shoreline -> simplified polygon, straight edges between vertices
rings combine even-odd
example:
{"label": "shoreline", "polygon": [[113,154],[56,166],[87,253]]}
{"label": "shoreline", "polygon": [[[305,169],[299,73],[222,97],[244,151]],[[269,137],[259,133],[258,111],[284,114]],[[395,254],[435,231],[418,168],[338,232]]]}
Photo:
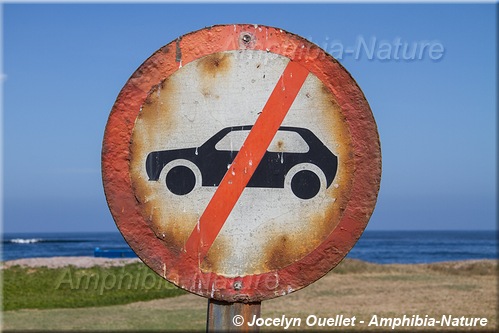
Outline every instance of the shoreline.
{"label": "shoreline", "polygon": [[[140,258],[113,258],[86,256],[56,256],[52,257],[38,257],[9,260],[0,262],[0,269],[10,268],[17,265],[27,267],[37,267],[58,268],[72,266],[82,268],[87,268],[95,266],[107,267],[118,266],[122,266],[133,263],[142,262]],[[451,266],[458,270],[460,267],[474,265],[478,263],[489,262],[495,265],[499,264],[499,259],[466,259],[450,261],[419,263],[375,263],[359,259],[346,258],[341,261],[343,262],[347,261],[364,263],[368,265],[372,265],[384,267],[395,265],[396,266],[437,266],[441,265],[446,266]]]}
{"label": "shoreline", "polygon": [[107,267],[116,266],[121,266],[142,261],[138,258],[111,258],[87,256],[56,256],[54,257],[44,257],[26,258],[3,261],[0,264],[1,269],[9,268],[17,265],[27,267],[36,267],[59,268],[69,266],[73,266],[81,268],[87,268],[95,266]]}

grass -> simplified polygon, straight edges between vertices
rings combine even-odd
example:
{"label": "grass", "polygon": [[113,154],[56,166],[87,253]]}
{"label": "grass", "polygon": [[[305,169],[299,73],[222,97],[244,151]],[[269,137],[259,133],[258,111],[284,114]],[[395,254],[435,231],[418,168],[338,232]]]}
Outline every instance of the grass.
{"label": "grass", "polygon": [[177,296],[186,293],[160,277],[142,263],[135,263],[119,267],[105,267],[77,268],[73,266],[62,268],[50,268],[42,267],[38,268],[14,266],[3,271],[3,311],[22,309],[41,309],[64,308],[96,307],[123,304]]}
{"label": "grass", "polygon": [[[291,294],[262,302],[262,318],[287,316],[302,318],[303,323],[310,314],[323,318],[332,317],[340,313],[348,317],[354,316],[367,323],[355,327],[355,331],[391,331],[391,328],[367,326],[374,314],[379,317],[426,316],[440,318],[445,315],[488,318],[487,327],[473,327],[473,331],[489,332],[496,328],[498,307],[497,300],[497,261],[491,260],[409,265],[379,265],[347,259],[330,273],[308,287]],[[51,308],[10,310],[3,313],[3,330],[8,331],[53,330],[68,332],[73,331],[148,331],[152,332],[205,331],[207,299],[187,293],[175,298],[159,296],[154,300],[140,302],[123,299],[127,304],[103,306],[104,299],[114,297],[119,290],[112,289],[112,278],[108,278],[100,293],[100,285],[92,292],[96,299],[78,308]],[[71,290],[69,275],[63,269],[59,269],[57,274],[46,276],[50,283],[44,282],[54,290],[54,285],[64,286],[70,294],[78,293],[84,297],[80,290],[86,281],[80,279],[80,289]],[[107,268],[100,273],[101,281],[105,281],[105,272],[116,274],[115,288],[119,283],[119,278],[124,274],[143,269],[142,263],[118,268]],[[406,331],[439,330],[457,332],[470,328],[450,328],[400,327],[395,331]],[[136,294],[149,294],[157,291],[152,278],[148,278],[144,280],[147,291],[134,289],[135,279],[130,287]],[[76,269],[72,267],[70,271],[74,288],[78,276],[87,276],[98,269]],[[347,327],[309,327],[302,325],[299,330],[346,331]],[[22,275],[27,278],[48,269],[24,269]],[[4,287],[6,287],[6,276],[21,268],[15,267],[4,270]],[[30,296],[30,292],[26,290],[27,298],[47,297],[47,293]],[[282,328],[264,328],[260,331],[286,331]],[[12,301],[12,295],[5,294],[3,302]],[[162,291],[182,292],[169,286]],[[122,288],[128,280],[122,278]],[[94,288],[91,280],[87,289]],[[25,288],[19,281],[17,288]],[[24,293],[17,290],[17,295]]]}

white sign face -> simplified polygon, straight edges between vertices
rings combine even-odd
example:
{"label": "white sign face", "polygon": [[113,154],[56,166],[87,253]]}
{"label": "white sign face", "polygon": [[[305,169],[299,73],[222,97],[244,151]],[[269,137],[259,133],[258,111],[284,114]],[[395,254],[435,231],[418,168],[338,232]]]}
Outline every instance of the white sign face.
{"label": "white sign face", "polygon": [[[130,171],[132,186],[142,209],[142,213],[157,237],[171,250],[181,252],[226,173],[231,171],[231,163],[239,151],[274,89],[286,90],[286,86],[276,87],[290,60],[284,56],[257,50],[235,50],[211,54],[186,64],[151,90],[138,116],[132,133]],[[305,80],[250,181],[245,187],[207,253],[207,257],[199,263],[202,270],[228,277],[251,275],[277,270],[303,258],[321,244],[336,226],[345,207],[352,178],[352,157],[350,153],[350,135],[334,96],[314,74],[308,73]]]}

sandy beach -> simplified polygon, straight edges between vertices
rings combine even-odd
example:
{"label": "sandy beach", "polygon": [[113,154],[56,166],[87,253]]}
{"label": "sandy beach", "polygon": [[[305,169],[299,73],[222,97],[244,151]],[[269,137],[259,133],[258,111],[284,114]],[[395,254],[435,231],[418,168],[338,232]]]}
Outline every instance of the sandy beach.
{"label": "sandy beach", "polygon": [[115,266],[121,266],[132,263],[140,262],[140,258],[119,258],[115,259],[98,257],[82,256],[64,256],[59,257],[35,258],[29,258],[6,261],[1,263],[0,268],[8,268],[17,265],[31,267],[37,267],[58,268],[72,265],[76,267],[85,268],[96,266],[108,267]]}

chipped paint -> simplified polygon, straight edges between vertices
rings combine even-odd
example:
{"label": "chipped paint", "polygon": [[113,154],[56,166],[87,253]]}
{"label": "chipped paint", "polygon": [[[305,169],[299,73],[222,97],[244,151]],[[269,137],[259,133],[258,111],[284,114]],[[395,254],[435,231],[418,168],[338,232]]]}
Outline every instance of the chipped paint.
{"label": "chipped paint", "polygon": [[[381,156],[376,126],[368,105],[360,89],[342,66],[316,46],[295,35],[270,27],[246,25],[231,25],[210,27],[181,37],[152,55],[132,76],[120,93],[108,119],[102,151],[103,182],[109,206],[118,227],[127,241],[142,260],[160,275],[179,286],[199,295],[220,300],[254,302],[290,293],[315,281],[339,263],[360,236],[375,205],[381,170]],[[295,197],[286,182],[284,189],[246,188],[205,257],[185,262],[179,261],[186,241],[193,229],[199,226],[199,219],[216,188],[198,185],[203,173],[194,169],[195,188],[187,195],[174,195],[165,187],[167,172],[176,166],[196,167],[192,162],[185,160],[166,166],[156,182],[150,180],[145,169],[145,157],[152,151],[195,147],[195,156],[202,156],[202,150],[198,148],[220,129],[228,126],[253,124],[289,59],[308,69],[309,74],[284,121],[283,126],[305,127],[312,131],[338,159],[338,168],[332,186],[327,187],[321,177],[321,193],[307,201]],[[294,142],[283,139],[273,143],[279,163],[286,164],[287,149],[296,147]],[[236,290],[233,285],[237,280],[242,284]]]}

